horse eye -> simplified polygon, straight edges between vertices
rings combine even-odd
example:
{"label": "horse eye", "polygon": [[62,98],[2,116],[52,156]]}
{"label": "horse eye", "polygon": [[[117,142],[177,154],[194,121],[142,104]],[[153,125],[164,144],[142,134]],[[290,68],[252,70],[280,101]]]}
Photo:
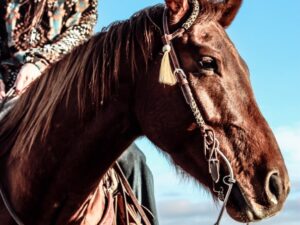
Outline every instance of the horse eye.
{"label": "horse eye", "polygon": [[215,72],[217,71],[217,63],[215,59],[211,57],[207,56],[202,57],[198,62],[199,67],[200,66],[201,71],[206,72],[204,71]]}

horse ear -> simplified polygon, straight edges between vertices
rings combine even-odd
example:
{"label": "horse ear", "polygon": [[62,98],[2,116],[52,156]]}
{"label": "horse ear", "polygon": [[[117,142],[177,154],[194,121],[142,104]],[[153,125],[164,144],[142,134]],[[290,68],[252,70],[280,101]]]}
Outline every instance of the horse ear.
{"label": "horse ear", "polygon": [[165,0],[166,5],[169,10],[170,14],[170,23],[173,24],[177,24],[185,15],[189,9],[189,5],[188,0]]}
{"label": "horse ear", "polygon": [[242,3],[242,0],[221,0],[216,0],[214,1],[215,3],[213,4],[217,4],[217,6],[222,13],[219,19],[219,23],[225,28],[226,28],[231,24],[238,12]]}

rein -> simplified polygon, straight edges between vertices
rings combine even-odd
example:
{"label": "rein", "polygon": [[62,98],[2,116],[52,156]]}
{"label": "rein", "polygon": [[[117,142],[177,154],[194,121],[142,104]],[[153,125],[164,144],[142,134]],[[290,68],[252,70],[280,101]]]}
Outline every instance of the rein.
{"label": "rein", "polygon": [[[219,225],[234,184],[236,182],[234,176],[232,166],[227,158],[220,149],[220,145],[218,140],[215,136],[214,131],[207,126],[196,102],[194,97],[188,80],[185,72],[180,66],[179,61],[172,43],[172,40],[176,38],[182,34],[186,31],[193,25],[197,18],[199,13],[199,4],[197,0],[192,0],[193,7],[193,11],[189,19],[183,24],[181,28],[177,29],[174,33],[170,34],[168,24],[168,18],[167,16],[168,10],[166,7],[163,14],[163,30],[164,34],[162,38],[164,46],[163,49],[164,55],[169,53],[170,57],[170,62],[172,63],[173,67],[172,73],[174,74],[177,81],[180,85],[180,87],[186,102],[189,106],[195,118],[195,120],[199,128],[204,139],[204,154],[208,163],[209,172],[213,181],[213,191],[217,193],[219,200],[223,201],[223,205],[222,207],[215,225]],[[220,161],[220,157],[225,163],[227,167],[228,171],[228,175],[221,177],[220,176]],[[220,184],[220,190],[216,190],[216,186],[220,181],[220,177],[222,182],[227,186],[227,190],[224,194],[225,188]]]}
{"label": "rein", "polygon": [[7,198],[2,185],[0,185],[0,195],[6,208],[10,215],[13,219],[16,224],[19,225],[25,225],[22,221],[18,216],[16,212],[15,211]]}

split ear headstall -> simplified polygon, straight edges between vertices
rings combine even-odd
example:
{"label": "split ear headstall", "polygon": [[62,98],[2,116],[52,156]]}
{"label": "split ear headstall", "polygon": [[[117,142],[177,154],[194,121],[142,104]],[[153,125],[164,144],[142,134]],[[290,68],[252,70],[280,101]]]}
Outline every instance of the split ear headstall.
{"label": "split ear headstall", "polygon": [[[162,38],[164,46],[163,47],[163,56],[160,70],[159,81],[160,83],[173,86],[178,82],[182,91],[183,95],[193,114],[196,122],[204,139],[204,155],[207,160],[209,173],[211,176],[213,183],[213,191],[217,193],[220,200],[224,202],[215,225],[219,225],[222,217],[234,184],[235,182],[233,170],[229,160],[220,149],[220,144],[213,130],[209,128],[206,124],[194,97],[185,72],[180,66],[178,58],[172,44],[173,39],[181,35],[195,23],[199,13],[199,5],[198,0],[192,0],[193,11],[190,17],[187,21],[181,28],[177,29],[174,33],[170,34],[168,24],[168,20],[167,15],[169,9],[165,8],[163,16],[163,25],[164,35]],[[228,170],[228,174],[220,176],[220,159],[224,162]],[[218,189],[215,188],[218,183]]]}
{"label": "split ear headstall", "polygon": [[[159,82],[163,84],[172,86],[176,84],[177,83],[177,79],[175,74],[174,73],[174,69],[172,69],[172,67],[170,59],[170,54],[172,54],[171,49],[172,51],[172,45],[171,41],[175,38],[181,35],[191,27],[195,22],[198,17],[200,10],[199,4],[198,0],[192,0],[192,5],[193,9],[191,15],[183,25],[173,33],[169,35],[169,32],[165,33],[163,37],[162,37],[164,45],[162,51],[163,51],[163,55],[160,70],[159,78]],[[164,27],[164,31],[169,31],[168,26],[169,25],[164,23],[163,25]],[[164,15],[164,19],[166,16],[168,15]],[[164,13],[166,13],[166,9]],[[174,64],[173,68],[175,68]]]}

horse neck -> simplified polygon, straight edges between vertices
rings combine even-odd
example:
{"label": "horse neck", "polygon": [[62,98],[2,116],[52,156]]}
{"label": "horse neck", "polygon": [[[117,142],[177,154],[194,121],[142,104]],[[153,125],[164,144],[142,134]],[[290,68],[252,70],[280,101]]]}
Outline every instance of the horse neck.
{"label": "horse neck", "polygon": [[[67,208],[70,213],[82,202],[95,186],[110,166],[134,139],[141,134],[134,112],[135,90],[140,76],[146,74],[145,63],[141,56],[145,50],[132,48],[135,54],[130,56],[136,57],[135,63],[124,56],[119,66],[117,92],[112,94],[99,110],[87,110],[80,116],[75,107],[77,99],[73,97],[68,100],[64,99],[58,104],[51,122],[51,128],[48,132],[45,141],[35,141],[31,147],[30,153],[25,157],[15,154],[19,150],[13,148],[4,169],[5,173],[2,180],[9,192],[9,197],[14,207],[29,224],[48,224],[53,215],[57,213],[57,208]],[[87,100],[86,108],[93,108],[93,100]],[[76,88],[72,88],[70,96],[77,96]],[[128,56],[128,52],[123,48],[119,55]],[[132,79],[133,66],[136,66],[135,71],[138,76]],[[155,41],[161,42],[158,34]],[[122,42],[128,42],[124,36]],[[65,66],[62,61],[61,66]],[[71,215],[65,215],[66,218]]]}
{"label": "horse neck", "polygon": [[[101,178],[106,171],[122,152],[139,134],[138,126],[135,121],[131,108],[131,100],[128,88],[132,85],[125,83],[120,84],[119,94],[106,103],[99,111],[88,110],[79,118],[78,114],[73,107],[75,99],[71,99],[66,108],[64,100],[57,107],[57,111],[52,121],[52,129],[49,130],[45,141],[38,141],[34,143],[28,157],[24,158],[10,158],[5,170],[5,179],[1,182],[5,183],[6,189],[10,191],[9,196],[14,207],[29,224],[35,224],[37,220],[42,224],[47,224],[50,219],[56,211],[52,206],[65,202],[62,207],[67,207],[75,210],[76,206],[85,199]],[[40,208],[40,212],[35,210]],[[12,149],[13,152],[18,149]]]}

